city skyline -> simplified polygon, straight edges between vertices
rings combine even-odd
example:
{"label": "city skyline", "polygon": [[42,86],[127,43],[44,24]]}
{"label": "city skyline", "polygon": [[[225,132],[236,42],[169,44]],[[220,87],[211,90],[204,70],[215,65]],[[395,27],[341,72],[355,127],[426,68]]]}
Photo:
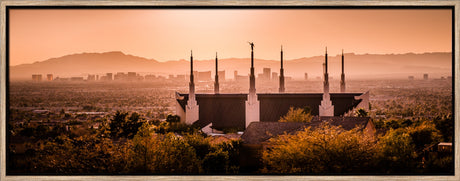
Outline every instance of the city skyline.
{"label": "city skyline", "polygon": [[439,52],[451,52],[452,28],[451,9],[393,9],[344,9],[340,10],[332,9],[211,9],[140,9],[134,10],[92,9],[88,10],[80,9],[51,10],[45,9],[11,9],[10,14],[10,66],[39,61],[70,54],[90,52],[122,51],[128,54],[144,57],[162,62],[172,60],[187,59],[187,52],[193,48],[195,57],[201,60],[214,58],[213,52],[219,52],[220,58],[248,58],[249,52],[245,43],[250,40],[256,43],[255,58],[262,59],[279,59],[279,46],[283,45],[286,51],[285,60],[323,55],[325,46],[329,47],[331,55],[339,55],[342,49],[358,54],[373,53],[377,54]]}

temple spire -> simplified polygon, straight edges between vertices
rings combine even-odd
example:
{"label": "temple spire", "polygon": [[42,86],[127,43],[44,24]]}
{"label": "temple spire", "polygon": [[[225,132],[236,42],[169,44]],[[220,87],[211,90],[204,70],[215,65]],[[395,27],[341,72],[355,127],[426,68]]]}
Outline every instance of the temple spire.
{"label": "temple spire", "polygon": [[190,61],[190,74],[189,91],[189,95],[186,108],[185,115],[186,113],[185,123],[189,125],[193,124],[193,123],[199,119],[199,107],[197,104],[195,93],[195,88],[193,70],[193,57],[192,52],[191,50]]}
{"label": "temple spire", "polygon": [[344,66],[344,59],[343,48],[342,50],[342,54],[341,58],[342,68],[341,66],[342,70],[341,76],[340,89],[343,94],[346,91],[345,86],[345,81]]}
{"label": "temple spire", "polygon": [[327,48],[326,46],[325,59],[325,63],[323,64],[324,68],[324,80],[323,97],[321,103],[321,104],[319,107],[319,116],[334,116],[334,107],[332,104],[330,97],[329,90],[328,71],[328,61]]}
{"label": "temple spire", "polygon": [[254,52],[253,54],[254,43],[252,42],[247,42],[250,44],[251,48],[251,59],[250,80],[250,85],[248,97],[247,101],[245,103],[245,117],[246,127],[248,127],[251,122],[259,122],[260,120],[260,103],[258,100],[255,87],[254,63]]}
{"label": "temple spire", "polygon": [[325,74],[328,74],[328,56],[327,51],[327,47],[326,45],[325,56]]}
{"label": "temple spire", "polygon": [[324,71],[324,91],[325,93],[329,93],[329,87],[328,72],[328,61],[327,46],[326,47],[325,56]]}
{"label": "temple spire", "polygon": [[216,51],[215,66],[215,81],[214,90],[215,94],[219,94],[219,84],[218,69],[218,62],[217,53]]}
{"label": "temple spire", "polygon": [[192,49],[191,52],[190,60],[191,66],[191,76],[193,73],[193,60]]}
{"label": "temple spire", "polygon": [[285,89],[284,84],[284,75],[283,60],[283,48],[281,44],[281,51],[280,55],[281,53],[280,57],[281,61],[279,62],[281,63],[280,70],[279,85],[279,91],[280,93],[284,93]]}
{"label": "temple spire", "polygon": [[251,48],[251,60],[250,77],[250,85],[249,94],[254,94],[256,93],[255,84],[254,66],[254,51],[253,53],[254,43],[252,42],[247,42],[250,44]]}
{"label": "temple spire", "polygon": [[188,99],[195,99],[195,87],[194,83],[193,66],[193,58],[192,51],[191,49],[190,64],[190,75],[189,90],[190,98]]}

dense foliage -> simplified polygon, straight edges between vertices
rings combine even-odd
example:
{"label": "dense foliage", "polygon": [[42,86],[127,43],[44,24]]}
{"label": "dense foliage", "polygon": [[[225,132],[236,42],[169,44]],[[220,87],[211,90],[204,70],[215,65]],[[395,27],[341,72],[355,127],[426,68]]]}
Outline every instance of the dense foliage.
{"label": "dense foliage", "polygon": [[[432,121],[419,121],[407,126],[402,126],[395,129],[391,128],[385,133],[375,137],[357,129],[345,130],[340,127],[331,126],[326,123],[315,129],[308,128],[295,134],[285,134],[271,139],[268,148],[263,150],[262,159],[264,167],[261,171],[264,173],[314,173],[318,174],[323,173],[395,173],[452,173],[453,169],[453,155],[426,150],[431,147],[442,141],[449,141],[450,138],[444,138],[446,136],[440,132]],[[446,168],[442,171],[440,168]]]}
{"label": "dense foliage", "polygon": [[[101,120],[101,126],[97,129],[84,127],[80,125],[74,125],[74,131],[63,130],[57,133],[54,129],[45,129],[40,127],[26,126],[19,132],[30,132],[30,138],[36,141],[24,143],[27,150],[24,154],[16,153],[16,148],[9,147],[9,157],[15,159],[9,166],[17,173],[78,174],[101,174],[148,173],[175,174],[220,173],[218,174],[238,173],[238,151],[240,142],[236,140],[223,141],[212,143],[215,138],[204,135],[194,128],[177,122],[153,122],[139,121],[144,119],[137,113],[129,113],[117,111],[110,119]],[[142,123],[130,138],[132,127],[141,122]]]}
{"label": "dense foliage", "polygon": [[265,167],[263,171],[267,173],[361,173],[366,172],[372,162],[372,158],[375,153],[377,148],[372,137],[362,134],[356,129],[345,131],[339,127],[331,126],[327,124],[323,124],[322,126],[314,130],[309,128],[294,135],[284,135],[270,140],[270,148],[264,151],[262,157]]}

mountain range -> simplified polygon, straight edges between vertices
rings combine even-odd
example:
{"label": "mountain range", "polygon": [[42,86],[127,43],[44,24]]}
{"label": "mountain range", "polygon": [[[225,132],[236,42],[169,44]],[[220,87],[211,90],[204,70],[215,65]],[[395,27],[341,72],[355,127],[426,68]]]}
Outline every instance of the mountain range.
{"label": "mountain range", "polygon": [[[153,59],[149,59],[133,55],[129,55],[119,51],[112,52],[96,53],[83,53],[73,54],[41,61],[29,64],[23,64],[10,67],[9,71],[11,80],[30,80],[32,74],[52,74],[56,77],[85,76],[89,74],[99,74],[123,72],[136,72],[142,75],[151,74],[162,75],[166,76],[170,74],[189,74],[190,64],[189,60],[181,60],[161,62]],[[452,71],[452,53],[448,52],[432,52],[417,54],[413,53],[399,54],[360,54],[348,53],[344,54],[345,66],[345,73],[348,78],[406,78],[410,75],[420,77],[425,73],[431,74],[430,77],[437,76],[450,76]],[[303,78],[306,72],[310,78],[321,76],[323,71],[324,56],[314,56],[288,60],[284,60],[284,67],[285,75],[295,78]],[[250,67],[250,58],[224,58],[219,60],[219,70],[225,70],[227,79],[232,79],[235,70],[240,75],[248,75]],[[261,73],[263,68],[271,68],[272,72],[279,72],[280,64],[279,58],[271,60],[258,59],[256,58],[254,62],[255,70],[256,74]],[[328,55],[329,69],[329,73],[331,77],[339,78],[341,73],[341,55]],[[214,76],[215,65],[214,59],[209,60],[200,60],[199,57],[194,57],[194,70],[201,71],[211,71]]]}

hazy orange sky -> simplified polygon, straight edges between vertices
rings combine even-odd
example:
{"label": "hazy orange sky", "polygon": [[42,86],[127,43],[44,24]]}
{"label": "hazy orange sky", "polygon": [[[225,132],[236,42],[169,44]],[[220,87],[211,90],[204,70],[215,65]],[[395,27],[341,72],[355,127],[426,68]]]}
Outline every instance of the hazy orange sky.
{"label": "hazy orange sky", "polygon": [[346,51],[358,54],[371,53],[383,54],[392,53],[452,52],[452,27],[451,10],[431,10],[417,9],[413,10],[357,9],[332,10],[296,9],[261,9],[257,10],[245,9],[142,9],[124,10],[107,9],[103,10],[93,9],[84,10],[72,9],[53,10],[39,9],[13,9],[9,11],[10,45],[10,65],[15,65],[34,62],[76,53],[93,52],[121,51],[125,53],[161,61],[188,59],[191,48],[195,59],[213,59],[217,50],[220,58],[241,58],[250,57],[250,47],[246,41],[253,41],[255,45],[255,58],[278,60],[280,45],[284,47],[286,60],[304,57],[323,55],[325,45],[330,55],[340,54],[342,48]]}

